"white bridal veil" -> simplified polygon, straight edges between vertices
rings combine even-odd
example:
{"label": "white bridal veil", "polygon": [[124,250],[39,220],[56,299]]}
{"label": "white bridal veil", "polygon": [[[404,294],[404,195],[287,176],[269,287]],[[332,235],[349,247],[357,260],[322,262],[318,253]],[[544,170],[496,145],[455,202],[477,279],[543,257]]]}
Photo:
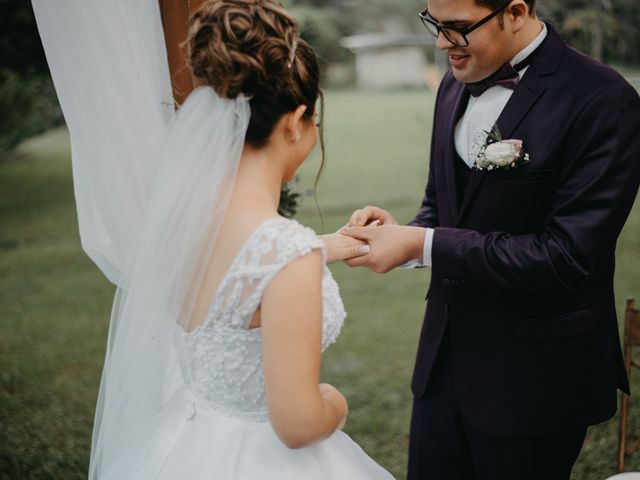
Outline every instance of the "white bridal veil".
{"label": "white bridal veil", "polygon": [[235,100],[220,99],[210,87],[196,89],[175,115],[158,0],[32,0],[35,14],[54,82],[71,136],[74,184],[83,249],[118,288],[113,307],[104,368],[96,412],[89,478],[95,480],[108,476],[113,459],[131,455],[146,427],[181,382],[171,341],[176,328],[190,323],[193,306],[215,238],[221,225],[237,169],[250,116],[249,101],[242,96]]}

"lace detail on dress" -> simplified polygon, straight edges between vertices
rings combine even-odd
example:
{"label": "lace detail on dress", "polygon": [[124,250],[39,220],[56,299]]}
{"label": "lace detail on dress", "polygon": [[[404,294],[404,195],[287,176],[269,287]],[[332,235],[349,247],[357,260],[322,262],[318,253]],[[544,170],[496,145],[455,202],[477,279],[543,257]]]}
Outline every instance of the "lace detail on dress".
{"label": "lace detail on dress", "polygon": [[[261,329],[248,329],[250,322],[259,305],[267,285],[281,269],[291,261],[316,249],[323,249],[323,245],[314,232],[294,221],[278,217],[266,221],[258,227],[242,247],[222,281],[203,325],[191,332],[185,332],[178,327],[176,346],[181,370],[187,391],[187,416],[191,418],[199,406],[230,416],[240,417],[252,421],[268,421],[268,415],[264,387],[264,378],[262,366],[262,340]],[[323,292],[323,350],[336,340],[346,316],[338,286],[325,265],[322,284]]]}

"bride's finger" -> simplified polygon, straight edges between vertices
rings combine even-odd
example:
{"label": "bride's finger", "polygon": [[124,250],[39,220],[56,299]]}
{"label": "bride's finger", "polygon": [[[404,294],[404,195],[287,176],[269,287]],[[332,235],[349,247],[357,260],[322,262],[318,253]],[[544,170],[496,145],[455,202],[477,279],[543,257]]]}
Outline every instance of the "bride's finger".
{"label": "bride's finger", "polygon": [[341,234],[357,239],[363,242],[370,243],[371,238],[376,238],[376,229],[368,227],[348,227],[340,230]]}
{"label": "bride's finger", "polygon": [[340,430],[341,430],[345,427],[347,420],[347,415],[345,415],[341,420],[337,428]]}
{"label": "bride's finger", "polygon": [[337,253],[337,257],[334,261],[345,261],[354,258],[360,257],[365,255],[370,252],[370,246],[365,244],[366,245],[355,246],[357,247],[349,246],[351,247],[340,248]]}
{"label": "bride's finger", "polygon": [[365,255],[370,252],[371,248],[368,244],[364,244],[366,245],[361,245],[355,248],[351,248],[352,257],[356,257],[358,256]]}

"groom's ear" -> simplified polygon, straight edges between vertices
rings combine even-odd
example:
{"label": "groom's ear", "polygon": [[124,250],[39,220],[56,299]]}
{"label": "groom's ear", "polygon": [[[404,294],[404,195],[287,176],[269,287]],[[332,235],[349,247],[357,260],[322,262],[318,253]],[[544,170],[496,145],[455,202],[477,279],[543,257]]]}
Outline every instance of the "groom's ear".
{"label": "groom's ear", "polygon": [[504,14],[509,18],[513,33],[519,32],[524,26],[526,21],[531,18],[529,8],[527,4],[524,0],[517,0],[510,5]]}

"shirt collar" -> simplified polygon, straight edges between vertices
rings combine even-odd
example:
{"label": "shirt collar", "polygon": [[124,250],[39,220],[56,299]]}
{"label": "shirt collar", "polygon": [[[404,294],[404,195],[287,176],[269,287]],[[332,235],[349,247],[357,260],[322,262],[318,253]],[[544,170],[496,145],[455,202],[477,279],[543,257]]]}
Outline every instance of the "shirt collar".
{"label": "shirt collar", "polygon": [[532,42],[526,47],[518,53],[516,55],[511,61],[511,65],[514,65],[523,61],[540,46],[548,34],[548,30],[546,25],[542,22],[540,22],[542,26],[542,30]]}

